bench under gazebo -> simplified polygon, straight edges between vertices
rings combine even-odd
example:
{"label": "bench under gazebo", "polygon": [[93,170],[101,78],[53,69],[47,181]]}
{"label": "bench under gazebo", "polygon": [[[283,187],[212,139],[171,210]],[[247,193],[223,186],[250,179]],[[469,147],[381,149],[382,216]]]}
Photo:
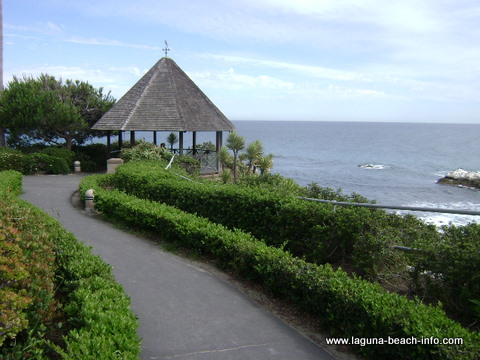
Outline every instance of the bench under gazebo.
{"label": "bench under gazebo", "polygon": [[[196,156],[202,160],[201,154],[196,150],[196,132],[216,132],[216,153],[222,148],[223,131],[232,131],[236,128],[175,62],[171,58],[163,57],[91,128],[94,130],[107,131],[107,142],[110,147],[110,133],[117,130],[119,147],[123,145],[123,132],[130,131],[130,144],[135,144],[135,131],[153,131],[153,141],[157,146],[157,132],[178,132],[179,154]],[[218,163],[215,153],[210,152],[205,158],[206,162],[201,162],[202,172],[218,172]],[[184,132],[192,132],[192,147],[188,152],[184,148]]]}

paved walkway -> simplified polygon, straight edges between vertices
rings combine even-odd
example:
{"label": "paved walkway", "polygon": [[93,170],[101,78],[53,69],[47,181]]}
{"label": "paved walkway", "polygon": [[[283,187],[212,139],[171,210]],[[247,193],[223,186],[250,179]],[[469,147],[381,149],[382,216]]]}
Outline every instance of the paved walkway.
{"label": "paved walkway", "polygon": [[72,206],[70,197],[78,187],[81,175],[60,176],[26,176],[23,181],[24,199],[41,208],[60,220],[64,227],[73,233],[80,240],[93,247],[94,253],[98,254],[114,268],[113,272],[118,282],[122,284],[131,298],[133,311],[138,315],[140,324],[139,334],[142,339],[142,359],[243,359],[334,359],[329,354],[285,323],[271,315],[224,281],[204,270],[196,267],[179,257],[164,251],[155,243],[122,231]]}

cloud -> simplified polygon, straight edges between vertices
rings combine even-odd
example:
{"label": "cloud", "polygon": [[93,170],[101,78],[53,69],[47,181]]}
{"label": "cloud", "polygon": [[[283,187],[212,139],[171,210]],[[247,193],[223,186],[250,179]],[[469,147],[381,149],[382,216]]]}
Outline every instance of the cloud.
{"label": "cloud", "polygon": [[308,76],[323,79],[343,81],[350,81],[369,82],[373,81],[374,74],[365,73],[331,68],[320,66],[304,65],[306,64],[284,62],[282,61],[268,60],[251,57],[246,57],[226,55],[206,54],[202,54],[203,57],[217,59],[229,63],[239,63],[248,64],[255,67],[260,67],[281,70],[287,70],[300,73],[304,76]]}
{"label": "cloud", "polygon": [[235,90],[250,90],[254,89],[257,91],[261,91],[262,89],[273,90],[290,90],[294,88],[294,84],[283,80],[266,75],[253,76],[244,74],[237,73],[232,67],[226,71],[215,72],[209,71],[189,73],[189,76],[197,82],[207,86]]}
{"label": "cloud", "polygon": [[162,47],[139,44],[126,43],[118,40],[101,38],[91,38],[75,37],[65,39],[66,42],[89,45],[100,46],[112,46],[119,47],[140,49],[157,51],[162,50]]}
{"label": "cloud", "polygon": [[11,30],[19,32],[26,32],[39,34],[43,35],[58,36],[64,34],[65,29],[64,25],[60,25],[50,22],[38,22],[28,25],[14,25],[7,23],[4,24],[4,29]]}

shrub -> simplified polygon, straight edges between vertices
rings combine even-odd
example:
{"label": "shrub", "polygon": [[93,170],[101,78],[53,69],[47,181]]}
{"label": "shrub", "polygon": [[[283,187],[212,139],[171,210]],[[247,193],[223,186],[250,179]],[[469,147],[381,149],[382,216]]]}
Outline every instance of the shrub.
{"label": "shrub", "polygon": [[11,193],[17,196],[21,192],[22,186],[22,176],[20,172],[12,170],[7,171],[0,171],[0,195],[3,196],[7,193]]}
{"label": "shrub", "polygon": [[24,174],[46,173],[49,174],[68,174],[70,171],[66,161],[62,158],[48,155],[45,153],[35,153],[26,155],[16,150],[8,149],[2,149],[0,152],[0,171],[9,170],[15,170]]}
{"label": "shrub", "polygon": [[134,147],[128,148],[123,148],[119,156],[126,161],[124,162],[144,160],[148,160],[167,161],[171,159],[172,153],[166,149],[144,141],[138,141]]}
{"label": "shrub", "polygon": [[[274,175],[267,175],[264,180],[246,180],[243,186],[223,185],[208,183],[194,184],[167,176],[165,170],[153,163],[129,163],[118,168],[113,183],[120,189],[143,198],[163,202],[189,212],[196,213],[231,229],[237,228],[253,234],[257,238],[265,240],[268,244],[279,247],[283,247],[297,256],[303,257],[308,261],[318,263],[349,264],[351,269],[362,275],[375,275],[376,263],[367,268],[365,263],[358,267],[352,260],[356,244],[362,240],[366,234],[377,230],[376,223],[385,224],[389,215],[383,211],[360,208],[340,208],[334,209],[334,205],[311,203],[301,200],[289,194],[298,194],[302,189]],[[258,181],[263,186],[254,186]],[[384,249],[390,249],[386,244]],[[369,249],[364,247],[362,251]]]}
{"label": "shrub", "polygon": [[178,165],[182,168],[190,175],[198,175],[200,170],[200,162],[197,160],[191,157],[187,156],[178,156],[174,158],[174,163]]}
{"label": "shrub", "polygon": [[[9,194],[0,199],[0,245],[0,287],[2,294],[0,303],[1,308],[0,313],[6,316],[6,321],[0,321],[0,344],[6,339],[17,339],[20,344],[27,337],[26,330],[30,330],[37,334],[45,325],[52,323],[57,315],[58,303],[55,297],[55,288],[54,279],[56,266],[55,262],[54,245],[52,240],[41,226],[38,217],[31,213],[28,208],[23,207],[21,202]],[[8,352],[11,342],[7,342],[4,347]],[[17,352],[18,347],[12,350]]]}
{"label": "shrub", "polygon": [[434,337],[439,339],[448,338],[462,338],[464,342],[462,346],[443,345],[442,343],[425,346],[419,344],[410,346],[396,345],[377,345],[361,347],[358,351],[369,358],[386,357],[409,359],[471,359],[478,355],[480,348],[480,335],[463,329],[459,324],[447,318],[444,312],[438,307],[429,306],[383,290],[379,285],[370,283],[357,277],[350,277],[342,270],[333,270],[330,265],[319,266],[294,257],[280,249],[272,248],[250,235],[237,230],[229,230],[223,226],[164,204],[140,199],[122,192],[103,190],[97,183],[113,177],[83,178],[80,188],[82,193],[89,188],[94,187],[96,207],[105,214],[143,229],[151,229],[162,234],[162,238],[180,243],[217,259],[218,263],[266,286],[276,295],[287,298],[316,317],[334,336],[351,337],[418,339]]}
{"label": "shrub", "polygon": [[19,151],[8,148],[0,148],[0,171],[11,170],[15,170],[23,173],[25,165],[25,155]]}
{"label": "shrub", "polygon": [[81,161],[81,168],[83,172],[90,172],[105,171],[107,166],[107,161],[110,157],[110,154],[106,145],[104,144],[92,144],[88,145],[79,146],[77,145],[72,148],[75,153],[75,160]]}
{"label": "shrub", "polygon": [[[81,359],[139,359],[140,342],[136,333],[138,322],[129,308],[130,303],[121,286],[115,283],[109,266],[102,261],[100,257],[92,254],[90,249],[80,243],[55,220],[33,206],[13,196],[12,191],[19,193],[21,187],[21,175],[17,172],[0,172],[0,359],[48,358]],[[64,334],[63,340],[56,344],[47,339],[58,339]],[[67,324],[62,324],[64,315],[67,319]]]}
{"label": "shrub", "polygon": [[62,158],[56,157],[41,153],[34,153],[26,157],[31,160],[30,165],[31,167],[27,173],[34,173],[57,174],[66,174],[70,173],[70,169],[66,161]]}
{"label": "shrub", "polygon": [[[352,207],[337,207],[333,204],[310,203],[292,196],[275,175],[266,177],[264,181],[248,180],[238,186],[215,183],[193,183],[181,180],[154,163],[130,163],[119,167],[112,181],[117,188],[142,198],[166,203],[179,209],[205,217],[230,229],[240,229],[273,246],[282,248],[307,261],[319,264],[329,263],[373,281],[377,281],[391,290],[420,296],[427,302],[443,302],[451,315],[469,325],[475,325],[473,320],[478,319],[470,300],[480,298],[479,277],[480,232],[476,226],[443,229],[443,235],[432,225],[425,224],[413,216],[400,216],[380,210]],[[367,200],[356,194],[349,197],[330,189],[320,190],[317,186],[315,191],[335,200]],[[423,250],[423,254],[407,254],[394,249],[393,245],[402,245]],[[443,275],[434,279],[424,275],[430,272]]]}
{"label": "shrub", "polygon": [[64,159],[66,163],[69,168],[73,168],[74,163],[75,159],[75,153],[71,150],[65,148],[49,147],[44,149],[40,152],[54,157]]}
{"label": "shrub", "polygon": [[471,300],[480,299],[480,225],[472,223],[466,226],[443,226],[439,241],[435,243],[429,242],[423,244],[422,248],[427,250],[423,256],[418,256],[415,262],[415,269],[412,273],[419,292],[423,290],[423,296],[430,301],[441,300],[446,308],[464,320],[475,318],[480,322],[480,314],[476,313],[474,304]]}

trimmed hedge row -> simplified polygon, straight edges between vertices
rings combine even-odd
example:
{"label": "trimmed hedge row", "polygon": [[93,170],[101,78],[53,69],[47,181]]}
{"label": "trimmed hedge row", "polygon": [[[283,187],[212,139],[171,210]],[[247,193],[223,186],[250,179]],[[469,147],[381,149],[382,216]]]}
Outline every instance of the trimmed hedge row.
{"label": "trimmed hedge row", "polygon": [[113,182],[117,188],[138,197],[166,203],[188,212],[195,213],[232,229],[237,228],[250,233],[272,246],[281,247],[310,262],[320,264],[329,263],[338,265],[347,264],[358,274],[374,278],[387,257],[397,256],[391,252],[386,252],[395,240],[403,245],[400,232],[389,225],[393,215],[381,210],[347,207],[334,207],[334,205],[307,202],[284,194],[278,194],[266,189],[252,188],[243,188],[235,186],[206,183],[199,184],[180,180],[166,172],[156,164],[151,162],[126,163],[117,169]]}
{"label": "trimmed hedge row", "polygon": [[[126,164],[118,168],[113,180],[115,187],[138,197],[166,203],[182,210],[202,216],[231,229],[240,229],[273,246],[282,248],[307,261],[319,264],[329,263],[349,270],[367,279],[378,282],[392,289],[404,292],[408,289],[410,295],[419,295],[427,303],[442,302],[450,315],[468,325],[474,324],[480,318],[473,301],[480,300],[480,225],[474,224],[464,227],[445,226],[440,233],[434,225],[428,225],[413,216],[403,217],[380,210],[350,207],[337,207],[333,205],[307,202],[270,189],[184,181],[154,162],[138,162]],[[401,245],[424,250],[423,255],[401,252],[393,249],[393,245]],[[425,276],[433,272],[442,276]]]}
{"label": "trimmed hedge row", "polygon": [[81,194],[91,188],[95,190],[95,207],[105,214],[140,228],[154,230],[167,240],[176,242],[216,258],[221,266],[231,269],[248,278],[262,283],[275,294],[289,299],[318,318],[332,336],[374,338],[431,338],[463,338],[464,344],[460,346],[437,344],[425,346],[419,345],[376,345],[360,347],[359,352],[370,357],[389,357],[406,359],[474,359],[480,352],[480,334],[467,331],[459,324],[448,318],[440,308],[426,305],[385,291],[380,286],[355,277],[351,278],[342,270],[334,271],[330,265],[319,266],[294,257],[278,248],[272,248],[250,235],[237,230],[230,230],[221,225],[212,223],[208,220],[161,203],[143,200],[119,191],[106,191],[101,186],[112,180],[112,176],[94,175],[83,179],[80,186]]}
{"label": "trimmed hedge row", "polygon": [[0,148],[0,171],[13,170],[26,174],[44,173],[49,174],[67,174],[70,172],[70,168],[65,158],[49,155],[46,153],[41,152],[29,154],[24,154],[19,151],[7,148]]}
{"label": "trimmed hedge row", "polygon": [[[0,223],[9,232],[0,231],[0,245],[6,245],[8,253],[0,253],[0,290],[8,292],[8,297],[2,293],[0,301],[0,338],[16,338],[16,342],[6,342],[0,349],[0,356],[9,359],[37,358],[42,359],[49,357],[54,353],[65,359],[138,359],[140,351],[140,341],[137,335],[138,321],[130,309],[130,301],[120,285],[115,282],[109,265],[105,264],[98,255],[93,255],[90,249],[76,240],[73,235],[65,230],[58,221],[32,205],[13,196],[8,189],[14,189],[18,193],[20,173],[0,171]],[[48,340],[56,333],[64,335],[61,347]],[[66,317],[66,324],[62,324],[62,317]],[[2,263],[6,258],[10,263]]]}

